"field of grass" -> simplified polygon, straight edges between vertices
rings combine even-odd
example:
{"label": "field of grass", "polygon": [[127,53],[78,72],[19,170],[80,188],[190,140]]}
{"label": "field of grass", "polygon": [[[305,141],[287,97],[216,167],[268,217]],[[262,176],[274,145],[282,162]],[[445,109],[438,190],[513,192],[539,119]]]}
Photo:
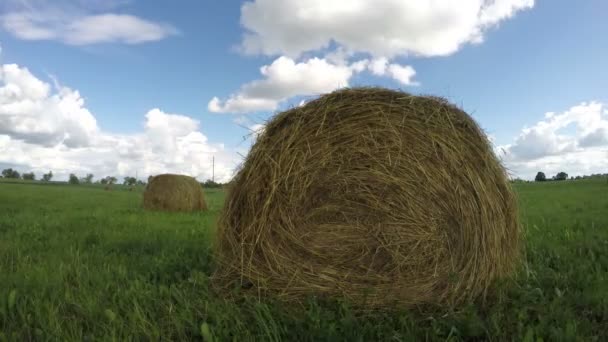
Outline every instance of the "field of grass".
{"label": "field of grass", "polygon": [[423,314],[415,310],[356,315],[349,308],[348,303],[311,301],[300,309],[266,301],[249,300],[236,303],[217,298],[209,289],[208,278],[214,266],[209,251],[214,238],[214,223],[225,196],[220,190],[206,192],[211,211],[197,214],[174,214],[147,212],[140,209],[140,192],[106,191],[98,187],[34,183],[0,183],[0,341],[187,340],[225,341],[292,340],[320,341],[331,340],[363,341],[464,340],[477,339],[531,341],[608,341],[608,186],[605,180],[595,180],[516,184],[526,236],[526,261],[516,279],[485,304],[475,303],[454,312],[437,310]]}

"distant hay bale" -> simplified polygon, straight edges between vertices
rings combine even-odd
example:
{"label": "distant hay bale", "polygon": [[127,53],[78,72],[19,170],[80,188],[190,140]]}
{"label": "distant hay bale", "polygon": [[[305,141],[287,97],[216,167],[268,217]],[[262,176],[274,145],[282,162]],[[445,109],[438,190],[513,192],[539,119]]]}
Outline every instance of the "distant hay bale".
{"label": "distant hay bale", "polygon": [[167,174],[163,174],[150,178],[143,195],[143,205],[145,209],[176,212],[186,212],[206,210],[207,208],[202,187],[194,178],[182,175]]}
{"label": "distant hay bale", "polygon": [[336,91],[296,108],[280,113],[268,122],[264,133],[259,136],[234,180],[218,224],[217,269],[212,278],[214,286],[221,291],[241,285],[244,290],[239,293],[270,294],[287,301],[301,301],[310,296],[348,299],[357,307],[365,309],[422,304],[456,305],[485,295],[497,279],[509,276],[516,267],[520,237],[516,202],[505,171],[496,157],[486,136],[470,116],[441,98],[419,96],[378,88],[355,88]]}

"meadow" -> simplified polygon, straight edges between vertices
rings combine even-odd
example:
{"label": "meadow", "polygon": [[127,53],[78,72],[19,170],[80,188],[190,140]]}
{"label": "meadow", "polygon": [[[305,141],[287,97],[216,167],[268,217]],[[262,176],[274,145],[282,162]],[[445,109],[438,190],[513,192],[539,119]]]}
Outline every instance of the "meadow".
{"label": "meadow", "polygon": [[128,341],[132,340],[263,341],[299,340],[398,341],[431,340],[603,341],[608,340],[608,185],[605,179],[515,184],[525,236],[525,261],[514,279],[500,286],[496,293],[484,302],[472,303],[455,311],[419,309],[355,314],[346,302],[311,300],[301,307],[288,306],[268,300],[227,301],[214,295],[209,287],[208,278],[214,267],[210,251],[214,238],[215,221],[225,195],[221,190],[205,190],[210,210],[204,213],[173,214],[144,211],[141,207],[141,190],[132,192],[120,187],[110,192],[98,187],[36,182],[0,183],[0,341]]}

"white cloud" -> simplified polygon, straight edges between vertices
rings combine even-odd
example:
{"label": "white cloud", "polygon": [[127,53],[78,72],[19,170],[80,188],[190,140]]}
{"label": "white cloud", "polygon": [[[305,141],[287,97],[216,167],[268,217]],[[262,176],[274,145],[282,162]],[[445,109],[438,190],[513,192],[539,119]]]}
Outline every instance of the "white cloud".
{"label": "white cloud", "polygon": [[369,61],[365,59],[364,60],[360,60],[355,62],[351,64],[351,68],[355,73],[359,73],[364,71],[367,68]]}
{"label": "white cloud", "polygon": [[411,79],[416,75],[416,71],[412,67],[408,65],[404,66],[393,63],[389,65],[388,72],[391,76],[391,77],[399,82],[404,85],[415,85],[418,84]]}
{"label": "white cloud", "polygon": [[210,112],[223,112],[238,113],[267,110],[275,110],[281,101],[297,95],[315,95],[334,90],[338,88],[347,86],[354,70],[346,65],[333,64],[324,59],[312,58],[304,62],[296,63],[293,59],[282,56],[273,61],[270,65],[266,65],[260,68],[260,72],[264,78],[260,80],[253,81],[242,86],[239,92],[230,96],[227,100],[223,101],[215,97],[207,104]]}
{"label": "white cloud", "polygon": [[606,146],[608,146],[608,128],[605,124],[604,127],[600,127],[593,131],[583,136],[579,141],[579,145],[582,147]]}
{"label": "white cloud", "polygon": [[243,113],[277,109],[278,101],[274,99],[256,98],[252,98],[242,94],[231,95],[230,98],[223,102],[217,97],[213,97],[208,104],[208,111],[216,113]]}
{"label": "white cloud", "polygon": [[46,145],[54,145],[61,143],[71,147],[77,147],[89,145],[93,136],[98,130],[96,120],[84,106],[84,101],[78,92],[65,87],[60,88],[56,93],[51,93],[50,85],[36,78],[26,69],[14,64],[0,65],[0,134],[7,134],[30,143]]}
{"label": "white cloud", "polygon": [[245,2],[241,8],[241,24],[246,30],[240,47],[247,53],[273,55],[299,56],[303,53],[327,48],[333,42],[349,51],[368,53],[374,56],[386,56],[390,58],[400,55],[438,56],[451,54],[457,51],[463,44],[480,41],[485,30],[512,16],[519,11],[533,7],[534,0],[463,0],[459,1],[379,0],[336,0],[332,1],[318,0],[301,1],[297,0],[256,0]]}
{"label": "white cloud", "polygon": [[42,20],[36,20],[36,18],[23,13],[10,13],[0,17],[0,22],[3,28],[14,35],[15,37],[26,40],[49,40],[58,38],[57,33],[51,28],[47,27],[42,23],[38,22]]}
{"label": "white cloud", "polygon": [[93,115],[88,111],[78,92],[65,87],[55,90],[47,83],[37,78],[26,69],[13,64],[1,66],[0,83],[0,164],[14,166],[24,171],[32,170],[38,173],[51,171],[60,178],[66,179],[69,173],[93,173],[98,177],[109,175],[120,176],[133,176],[137,173],[142,179],[148,175],[169,172],[191,175],[201,180],[210,179],[212,172],[211,158],[215,155],[215,170],[216,180],[227,181],[231,176],[234,168],[241,159],[234,151],[230,151],[221,144],[212,144],[200,130],[200,123],[191,117],[167,113],[157,108],[146,113],[142,132],[134,134],[115,134],[99,130]]}
{"label": "white cloud", "polygon": [[524,128],[512,144],[497,147],[498,153],[513,172],[521,177],[532,178],[538,170],[550,174],[555,174],[561,170],[573,175],[595,173],[604,173],[608,166],[608,115],[604,104],[596,102],[584,102],[562,113],[549,112],[544,115],[545,120],[537,122],[534,126]]}
{"label": "white cloud", "polygon": [[173,27],[167,24],[156,23],[139,18],[131,15],[117,14],[104,14],[89,16],[77,19],[65,27],[61,33],[66,43],[76,45],[82,45],[98,43],[121,42],[119,43],[135,44],[161,40],[168,36],[176,34],[177,30]]}
{"label": "white cloud", "polygon": [[388,63],[388,59],[385,57],[380,57],[382,58],[377,58],[373,60],[369,63],[368,68],[374,75],[381,76],[385,74],[386,74],[387,67]]}
{"label": "white cloud", "polygon": [[255,124],[249,127],[250,130],[256,139],[258,137],[265,131],[266,126],[265,124],[261,124],[257,123],[259,124]]}
{"label": "white cloud", "polygon": [[534,0],[510,0],[506,1],[494,0],[491,1],[486,1],[484,7],[479,16],[479,23],[483,26],[489,26],[494,25],[502,20],[510,18],[520,10],[534,7]]}
{"label": "white cloud", "polygon": [[5,6],[4,14],[0,16],[0,27],[19,39],[28,40],[54,40],[73,45],[86,45],[100,43],[115,43],[136,44],[161,40],[169,36],[177,34],[178,30],[169,24],[150,21],[133,15],[112,13],[91,13],[90,9],[84,7],[70,6],[60,1],[56,2],[38,2],[34,3],[14,1]]}
{"label": "white cloud", "polygon": [[[246,84],[237,92],[224,101],[215,96],[208,104],[208,109],[213,112],[226,112],[241,113],[276,109],[281,101],[294,96],[324,93],[346,85],[353,74],[369,70],[373,75],[389,77],[402,85],[419,85],[413,79],[416,73],[413,67],[392,62],[396,57],[421,56],[425,57],[450,55],[468,43],[480,43],[486,30],[513,16],[518,12],[534,6],[534,0],[468,0],[456,1],[444,0],[430,1],[408,0],[337,0],[333,1],[317,0],[256,0],[245,2],[241,8],[241,23],[245,30],[239,49],[245,53],[279,56],[272,65],[263,67],[262,72],[265,79]],[[265,73],[264,68],[276,67],[277,74]],[[358,58],[355,62],[353,56],[367,55],[371,60]],[[317,78],[323,73],[327,73],[327,79]],[[312,77],[308,78],[304,71],[309,71]],[[310,57],[316,54],[324,57]]]}
{"label": "white cloud", "polygon": [[361,63],[367,63],[367,67],[370,72],[374,75],[379,76],[389,76],[398,82],[404,85],[418,85],[418,83],[413,80],[414,75],[415,77],[416,72],[413,67],[408,65],[404,66],[394,63],[389,63],[389,59],[385,57],[379,57],[381,58],[376,58],[371,61],[363,60],[354,64]]}

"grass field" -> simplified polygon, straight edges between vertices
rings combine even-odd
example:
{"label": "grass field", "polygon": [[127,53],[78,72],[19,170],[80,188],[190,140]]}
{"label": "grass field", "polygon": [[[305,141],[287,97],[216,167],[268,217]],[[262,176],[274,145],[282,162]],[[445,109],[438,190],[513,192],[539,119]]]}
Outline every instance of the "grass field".
{"label": "grass field", "polygon": [[207,191],[210,212],[198,214],[168,214],[143,211],[140,206],[140,193],[121,190],[107,191],[95,186],[76,186],[35,183],[0,183],[0,341],[185,340],[242,341],[256,340],[359,341],[465,340],[476,339],[530,341],[608,341],[608,186],[604,180],[595,180],[516,184],[526,236],[526,261],[516,279],[485,305],[474,303],[455,312],[420,313],[415,310],[354,315],[347,303],[310,301],[304,308],[293,308],[270,302],[250,300],[236,303],[216,298],[208,289],[208,277],[214,267],[209,252],[214,236],[214,223],[225,196],[221,191]]}

